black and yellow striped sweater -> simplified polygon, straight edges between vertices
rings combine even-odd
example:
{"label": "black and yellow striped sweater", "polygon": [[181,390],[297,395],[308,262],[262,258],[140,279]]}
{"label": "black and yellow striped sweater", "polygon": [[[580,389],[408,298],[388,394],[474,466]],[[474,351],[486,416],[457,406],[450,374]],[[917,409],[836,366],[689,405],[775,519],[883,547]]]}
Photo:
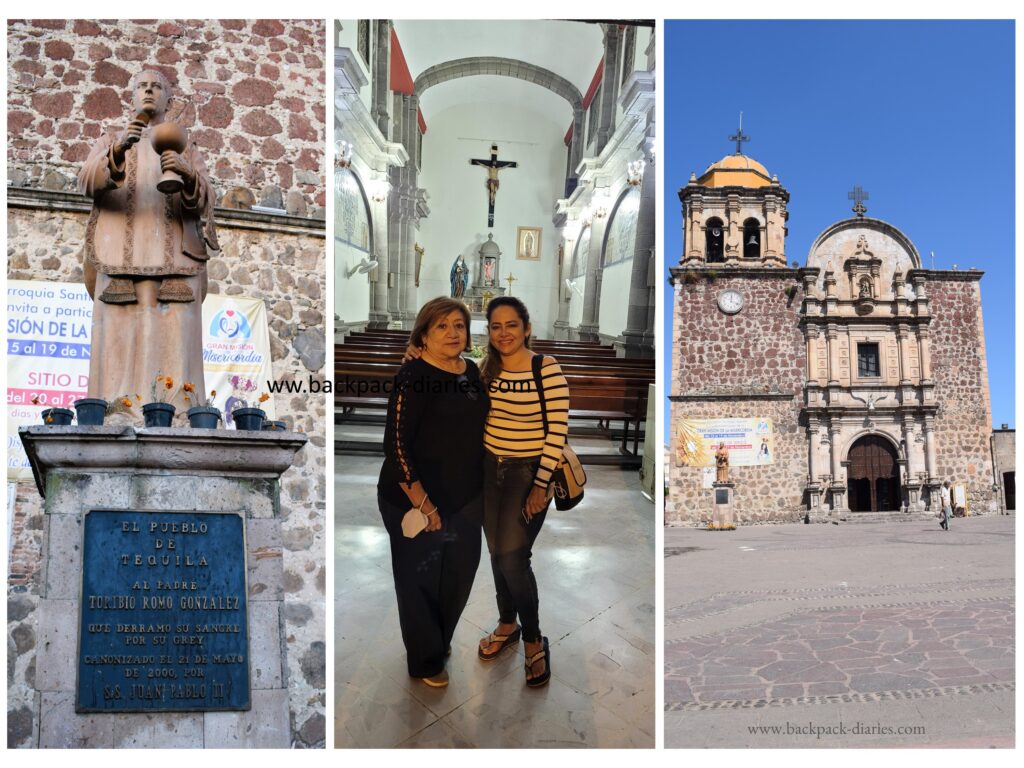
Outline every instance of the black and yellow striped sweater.
{"label": "black and yellow striped sweater", "polygon": [[569,392],[566,380],[557,362],[552,357],[545,357],[541,372],[548,422],[548,431],[545,435],[540,403],[532,370],[516,371],[502,371],[488,386],[491,407],[487,417],[484,438],[485,447],[494,455],[506,457],[527,457],[540,456],[540,464],[535,479],[535,485],[546,488],[562,454],[568,429]]}

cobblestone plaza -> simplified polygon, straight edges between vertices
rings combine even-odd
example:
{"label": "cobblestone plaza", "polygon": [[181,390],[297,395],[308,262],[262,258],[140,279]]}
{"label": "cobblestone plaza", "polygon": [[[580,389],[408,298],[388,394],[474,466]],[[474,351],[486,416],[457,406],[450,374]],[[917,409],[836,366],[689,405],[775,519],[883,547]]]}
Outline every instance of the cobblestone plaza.
{"label": "cobblestone plaza", "polygon": [[667,528],[665,542],[665,722],[667,747],[833,747],[894,746],[1013,747],[1014,714],[1014,607],[1013,574],[1014,520],[1013,516],[955,519],[948,533],[928,522],[746,527],[726,533]]}

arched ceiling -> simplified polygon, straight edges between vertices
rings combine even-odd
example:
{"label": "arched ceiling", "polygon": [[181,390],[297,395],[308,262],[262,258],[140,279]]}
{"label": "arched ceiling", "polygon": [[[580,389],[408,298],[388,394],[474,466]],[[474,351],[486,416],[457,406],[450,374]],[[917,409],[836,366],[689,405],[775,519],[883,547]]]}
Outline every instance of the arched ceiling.
{"label": "arched ceiling", "polygon": [[[581,22],[553,21],[455,21],[438,20],[422,21],[394,20],[394,27],[413,78],[417,77],[430,67],[456,59],[475,57],[497,57],[521,60],[551,71],[569,81],[583,94],[587,91],[603,52],[601,25]],[[559,121],[571,121],[572,116],[567,102],[545,88],[504,76],[480,75],[453,80],[428,88],[419,104],[428,125],[432,114],[466,102],[489,103],[508,101],[521,103],[524,97],[529,98],[535,107],[552,112]]]}

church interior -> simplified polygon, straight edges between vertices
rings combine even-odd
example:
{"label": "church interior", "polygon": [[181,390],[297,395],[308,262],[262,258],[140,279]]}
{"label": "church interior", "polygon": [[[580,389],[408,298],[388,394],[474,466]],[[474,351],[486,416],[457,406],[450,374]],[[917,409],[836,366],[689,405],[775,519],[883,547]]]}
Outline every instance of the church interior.
{"label": "church interior", "polygon": [[[341,20],[335,23],[335,425],[335,744],[340,747],[558,747],[562,746],[653,747],[655,722],[654,449],[642,437],[653,432],[655,272],[655,42],[653,22]],[[476,659],[476,642],[495,625],[494,587],[488,567],[481,567],[452,643],[448,688],[432,689],[407,675],[392,578],[388,538],[376,505],[386,398],[336,386],[339,381],[373,384],[395,376],[418,307],[436,296],[452,296],[470,307],[473,346],[486,347],[485,304],[502,294],[520,298],[530,310],[535,348],[559,359],[570,388],[570,438],[589,475],[585,500],[575,511],[549,513],[532,557],[541,595],[540,616],[553,656],[550,685],[536,691],[523,686],[523,647],[486,666]]]}

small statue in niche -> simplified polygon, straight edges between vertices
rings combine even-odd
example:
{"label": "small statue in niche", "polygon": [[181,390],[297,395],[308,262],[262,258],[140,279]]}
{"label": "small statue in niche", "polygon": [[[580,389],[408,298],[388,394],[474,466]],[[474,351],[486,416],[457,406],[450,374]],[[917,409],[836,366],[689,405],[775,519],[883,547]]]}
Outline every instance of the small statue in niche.
{"label": "small statue in niche", "polygon": [[872,298],[871,282],[869,278],[865,277],[859,281],[859,299],[868,299]]}

